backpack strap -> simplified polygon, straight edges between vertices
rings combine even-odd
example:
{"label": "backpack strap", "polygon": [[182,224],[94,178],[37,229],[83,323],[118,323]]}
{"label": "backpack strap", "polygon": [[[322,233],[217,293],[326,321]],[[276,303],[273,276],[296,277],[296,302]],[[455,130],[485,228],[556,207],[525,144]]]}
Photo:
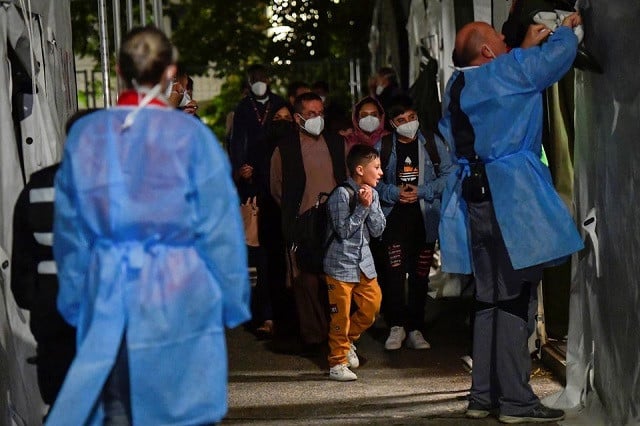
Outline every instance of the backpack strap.
{"label": "backpack strap", "polygon": [[[425,147],[434,167],[434,172],[438,178],[440,175],[440,169],[441,159],[438,152],[434,133],[429,130],[423,130],[422,132],[425,138]],[[388,134],[383,137],[381,143],[380,153],[381,167],[384,172],[388,165],[393,146],[393,134]]]}
{"label": "backpack strap", "polygon": [[386,174],[386,169],[388,165],[392,150],[393,146],[393,133],[389,133],[382,138],[381,142],[380,155],[381,164],[381,168]]}
{"label": "backpack strap", "polygon": [[[329,198],[339,187],[345,188],[349,195],[349,202],[350,216],[354,212],[357,204],[357,200],[355,192],[353,188],[345,181],[332,190],[331,194],[329,194]],[[324,247],[324,252],[326,252],[331,244],[337,236],[332,227],[331,229],[331,233]]]}
{"label": "backpack strap", "polygon": [[433,165],[436,177],[440,177],[440,167],[441,159],[436,145],[435,136],[433,132],[429,130],[423,130],[422,132],[426,140],[425,147]]}

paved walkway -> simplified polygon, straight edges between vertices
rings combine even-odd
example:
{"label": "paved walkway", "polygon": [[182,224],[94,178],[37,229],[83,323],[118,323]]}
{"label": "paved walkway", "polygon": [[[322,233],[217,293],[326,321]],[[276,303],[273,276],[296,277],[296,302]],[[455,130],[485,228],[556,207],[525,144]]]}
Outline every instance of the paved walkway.
{"label": "paved walkway", "polygon": [[[327,356],[303,357],[297,354],[298,344],[292,340],[260,341],[241,327],[230,331],[228,337],[230,372],[229,382],[230,399],[228,415],[222,425],[344,425],[355,424],[400,425],[432,424],[437,425],[492,425],[499,424],[495,418],[469,420],[464,417],[466,398],[471,383],[470,376],[459,358],[466,353],[468,342],[468,330],[464,322],[464,307],[459,300],[433,303],[427,306],[432,314],[425,337],[432,344],[432,350],[420,351],[403,348],[397,351],[385,351],[383,345],[388,332],[382,322],[377,323],[357,343],[361,366],[356,370],[358,381],[341,383],[328,380]],[[532,385],[537,394],[542,397],[559,391],[561,386],[548,370],[534,362]]]}

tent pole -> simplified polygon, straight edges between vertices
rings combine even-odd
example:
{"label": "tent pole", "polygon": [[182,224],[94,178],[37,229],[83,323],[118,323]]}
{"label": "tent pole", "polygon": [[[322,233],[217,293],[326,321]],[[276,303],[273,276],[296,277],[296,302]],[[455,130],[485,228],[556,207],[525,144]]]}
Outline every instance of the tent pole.
{"label": "tent pole", "polygon": [[[121,39],[121,31],[120,8],[120,0],[112,0],[113,12],[114,47],[115,56],[117,61],[117,56],[120,49]],[[119,78],[116,78],[116,100],[120,90],[120,83]]]}
{"label": "tent pole", "polygon": [[127,25],[127,29],[128,31],[132,29],[133,27],[133,8],[132,4],[133,0],[126,0],[126,11]]}
{"label": "tent pole", "polygon": [[98,17],[99,25],[100,47],[101,66],[103,85],[103,95],[105,108],[110,107],[111,105],[111,100],[110,85],[108,45],[106,14],[106,0],[98,0]]}
{"label": "tent pole", "polygon": [[162,8],[163,10],[162,0],[153,0],[153,8],[154,22],[156,27],[162,31],[164,32]]}
{"label": "tent pole", "polygon": [[139,0],[140,8],[140,25],[144,27],[145,25],[146,27],[146,0]]}

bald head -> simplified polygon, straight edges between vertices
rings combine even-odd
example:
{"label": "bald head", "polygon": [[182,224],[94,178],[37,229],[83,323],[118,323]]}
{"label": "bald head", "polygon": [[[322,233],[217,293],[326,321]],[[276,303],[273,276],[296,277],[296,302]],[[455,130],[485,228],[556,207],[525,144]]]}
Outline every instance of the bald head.
{"label": "bald head", "polygon": [[506,53],[507,49],[503,35],[497,33],[493,27],[484,22],[472,22],[462,27],[457,34],[455,42],[455,54],[457,65],[463,67],[477,65],[481,65],[489,61],[502,54]]}

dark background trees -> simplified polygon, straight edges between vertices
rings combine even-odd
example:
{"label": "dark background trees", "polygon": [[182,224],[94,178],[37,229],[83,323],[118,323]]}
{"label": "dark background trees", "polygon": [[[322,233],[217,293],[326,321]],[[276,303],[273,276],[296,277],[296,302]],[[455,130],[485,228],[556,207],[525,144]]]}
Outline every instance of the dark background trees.
{"label": "dark background trees", "polygon": [[[240,88],[246,67],[253,63],[263,63],[272,66],[273,89],[282,93],[288,82],[294,79],[312,82],[318,80],[328,81],[335,96],[344,103],[349,103],[349,60],[359,59],[362,66],[363,84],[368,76],[368,39],[374,0],[246,0],[235,2],[227,0],[185,0],[177,4],[165,2],[164,14],[171,19],[171,38],[180,53],[180,60],[188,72],[195,75],[211,74],[224,80],[220,96],[208,103],[204,103],[200,113],[209,117],[208,121],[220,137],[224,124],[224,117],[239,99]],[[97,27],[97,1],[76,0],[71,2],[75,54],[99,57],[99,39]],[[109,38],[113,38],[111,1],[107,1],[107,15],[109,26]],[[121,23],[127,22],[122,8]],[[134,13],[138,17],[138,1]],[[113,50],[113,40],[109,43]]]}

